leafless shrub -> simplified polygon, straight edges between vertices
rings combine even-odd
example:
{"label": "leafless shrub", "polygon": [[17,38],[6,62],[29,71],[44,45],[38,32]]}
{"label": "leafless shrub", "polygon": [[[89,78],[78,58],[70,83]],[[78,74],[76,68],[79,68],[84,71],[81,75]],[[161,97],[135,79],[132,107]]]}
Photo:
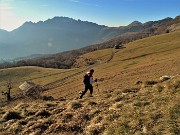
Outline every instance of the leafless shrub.
{"label": "leafless shrub", "polygon": [[13,88],[11,79],[10,80],[10,77],[6,83],[7,90],[4,92],[3,90],[2,95],[6,96],[7,101],[10,101],[12,99],[11,94],[11,92],[12,88]]}

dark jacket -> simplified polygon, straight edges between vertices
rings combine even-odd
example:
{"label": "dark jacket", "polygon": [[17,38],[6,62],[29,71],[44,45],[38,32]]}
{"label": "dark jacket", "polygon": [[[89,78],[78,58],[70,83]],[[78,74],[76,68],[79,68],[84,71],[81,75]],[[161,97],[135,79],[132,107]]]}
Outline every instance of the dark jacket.
{"label": "dark jacket", "polygon": [[87,72],[84,76],[84,77],[83,81],[85,85],[90,84],[92,84],[93,77],[91,73],[89,72]]}

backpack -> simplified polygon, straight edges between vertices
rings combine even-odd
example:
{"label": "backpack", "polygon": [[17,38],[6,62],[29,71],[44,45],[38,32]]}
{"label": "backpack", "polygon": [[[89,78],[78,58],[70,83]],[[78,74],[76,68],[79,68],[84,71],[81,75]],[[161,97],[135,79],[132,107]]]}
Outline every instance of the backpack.
{"label": "backpack", "polygon": [[90,80],[91,75],[88,73],[84,75],[83,79],[83,83],[86,84],[91,83],[89,82]]}

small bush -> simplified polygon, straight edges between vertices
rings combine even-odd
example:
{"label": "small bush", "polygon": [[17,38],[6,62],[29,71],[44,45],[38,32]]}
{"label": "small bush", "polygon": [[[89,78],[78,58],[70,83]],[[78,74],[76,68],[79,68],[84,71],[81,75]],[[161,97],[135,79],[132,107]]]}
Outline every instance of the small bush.
{"label": "small bush", "polygon": [[179,89],[180,91],[179,87],[180,89],[180,81],[175,81],[173,82],[169,82],[165,84],[165,87],[168,91],[169,89],[172,93],[176,93]]}
{"label": "small bush", "polygon": [[116,112],[113,112],[109,114],[108,113],[108,117],[107,115],[105,119],[107,119],[105,120],[111,122],[118,119],[120,116],[120,114]]}
{"label": "small bush", "polygon": [[56,100],[61,101],[66,101],[67,100],[66,97],[60,97]]}
{"label": "small bush", "polygon": [[18,112],[10,111],[6,112],[2,117],[2,121],[8,121],[14,119],[21,119],[22,118]]}
{"label": "small bush", "polygon": [[37,112],[36,115],[37,116],[45,117],[49,117],[51,115],[48,111],[44,110],[41,110]]}
{"label": "small bush", "polygon": [[169,123],[171,128],[170,131],[171,129],[171,133],[172,131],[174,135],[179,135],[180,134],[180,130],[179,126],[178,119],[180,119],[180,105],[178,104],[174,105],[174,107],[170,110],[169,114],[170,112],[170,118]]}
{"label": "small bush", "polygon": [[163,91],[164,87],[158,84],[154,85],[153,88],[159,92]]}
{"label": "small bush", "polygon": [[131,127],[129,126],[127,122],[125,122],[120,125],[121,126],[119,130],[119,134],[120,133],[126,134],[129,133]]}
{"label": "small bush", "polygon": [[160,119],[164,117],[163,116],[162,112],[158,112],[151,114],[151,117],[150,115],[151,119],[153,119],[154,122],[156,122]]}
{"label": "small bush", "polygon": [[18,122],[20,123],[18,124],[23,125],[25,125],[29,122],[22,120]]}
{"label": "small bush", "polygon": [[101,112],[101,110],[97,109],[93,110],[95,109],[91,110],[89,114],[93,117],[98,116]]}
{"label": "small bush", "polygon": [[159,82],[155,81],[151,80],[152,81],[145,81],[144,84],[147,85],[154,85],[158,83]]}
{"label": "small bush", "polygon": [[91,101],[87,104],[91,106],[96,106],[98,104],[96,103],[97,102]]}
{"label": "small bush", "polygon": [[131,88],[129,89],[125,89],[124,88],[123,93],[135,93],[139,91],[139,88]]}
{"label": "small bush", "polygon": [[14,125],[13,123],[9,129],[10,132],[15,134],[19,134],[17,133],[22,131],[22,125],[21,125],[18,123],[14,123]]}
{"label": "small bush", "polygon": [[53,101],[55,99],[51,96],[43,96],[42,99],[46,101]]}
{"label": "small bush", "polygon": [[29,104],[22,103],[18,104],[15,108],[15,109],[20,110],[22,110],[28,108],[30,105]]}
{"label": "small bush", "polygon": [[72,119],[73,115],[74,114],[68,113],[67,113],[63,115],[63,122],[68,122]]}
{"label": "small bush", "polygon": [[136,101],[134,104],[134,106],[141,107],[149,105],[150,103],[146,101]]}
{"label": "small bush", "polygon": [[97,135],[102,133],[105,129],[105,125],[101,124],[103,123],[98,123],[96,124],[92,124],[88,126],[87,126],[86,130],[86,134],[91,135]]}
{"label": "small bush", "polygon": [[105,133],[108,135],[129,135],[131,130],[131,128],[128,123],[129,122],[121,122],[123,123],[118,123],[110,125],[106,130]]}
{"label": "small bush", "polygon": [[136,81],[135,84],[136,85],[142,84],[144,82],[140,81]]}
{"label": "small bush", "polygon": [[77,101],[73,101],[73,103],[72,101],[68,107],[70,109],[77,109],[82,107],[82,104],[81,103]]}
{"label": "small bush", "polygon": [[92,122],[96,124],[99,123],[103,120],[103,117],[100,115],[99,115],[95,117],[94,117],[92,121],[94,121]]}
{"label": "small bush", "polygon": [[171,119],[175,119],[180,118],[180,105],[178,104],[174,105],[174,106],[170,111],[170,113]]}
{"label": "small bush", "polygon": [[173,84],[175,88],[176,89],[180,88],[180,81],[174,81]]}
{"label": "small bush", "polygon": [[110,107],[109,106],[109,110],[116,110],[122,107],[124,105],[120,102],[117,102],[114,104]]}
{"label": "small bush", "polygon": [[109,93],[107,93],[107,95],[106,93],[104,97],[107,98],[109,98],[113,95]]}
{"label": "small bush", "polygon": [[113,101],[117,102],[121,101],[125,99],[123,96],[120,96],[113,99],[115,100]]}
{"label": "small bush", "polygon": [[54,128],[53,126],[54,130],[53,128],[54,131],[52,132],[58,133],[62,133],[62,134],[66,132],[66,134],[70,134],[70,133],[72,134],[75,133],[73,134],[80,133],[84,130],[80,127],[81,126],[76,123],[67,123],[69,124],[65,123],[66,124],[62,123],[58,123]]}
{"label": "small bush", "polygon": [[36,114],[36,112],[34,111],[28,111],[26,114],[26,116],[31,116]]}
{"label": "small bush", "polygon": [[116,108],[120,108],[124,105],[121,103],[116,103],[115,106]]}

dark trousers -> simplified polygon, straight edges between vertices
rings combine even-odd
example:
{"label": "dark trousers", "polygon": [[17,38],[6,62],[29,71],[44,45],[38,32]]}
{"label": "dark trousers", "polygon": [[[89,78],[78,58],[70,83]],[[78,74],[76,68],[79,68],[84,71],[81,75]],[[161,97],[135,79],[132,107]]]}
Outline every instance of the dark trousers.
{"label": "dark trousers", "polygon": [[83,97],[88,90],[89,88],[91,96],[93,92],[93,86],[90,84],[85,84],[85,89],[82,93],[80,97],[81,99]]}

